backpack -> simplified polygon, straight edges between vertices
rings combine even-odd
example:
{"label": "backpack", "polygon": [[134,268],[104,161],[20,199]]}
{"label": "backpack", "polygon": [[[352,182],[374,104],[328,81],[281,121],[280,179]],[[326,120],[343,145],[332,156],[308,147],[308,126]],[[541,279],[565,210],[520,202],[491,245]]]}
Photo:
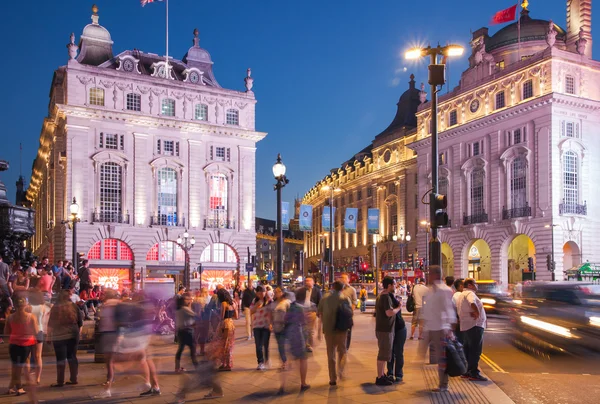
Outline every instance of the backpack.
{"label": "backpack", "polygon": [[348,299],[343,299],[340,303],[337,309],[335,325],[334,329],[338,331],[346,331],[350,330],[353,326],[353,315],[352,308],[347,300]]}
{"label": "backpack", "polygon": [[414,312],[416,308],[416,305],[415,300],[413,294],[409,295],[406,304],[406,308],[408,312]]}
{"label": "backpack", "polygon": [[446,374],[451,377],[455,377],[464,375],[467,371],[467,361],[464,352],[462,344],[456,340],[447,340],[445,349],[446,351]]}

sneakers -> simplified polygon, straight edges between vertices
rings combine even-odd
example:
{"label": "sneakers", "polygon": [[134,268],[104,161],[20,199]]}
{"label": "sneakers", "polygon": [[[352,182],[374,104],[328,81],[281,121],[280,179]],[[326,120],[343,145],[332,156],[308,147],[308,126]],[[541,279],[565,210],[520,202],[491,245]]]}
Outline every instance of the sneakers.
{"label": "sneakers", "polygon": [[161,393],[160,389],[150,388],[150,389],[146,391],[141,393],[140,396],[157,396],[161,395]]}
{"label": "sneakers", "polygon": [[251,341],[252,339],[251,335],[250,337],[249,335],[247,338],[248,341]]}
{"label": "sneakers", "polygon": [[384,377],[380,377],[376,378],[376,380],[375,384],[378,386],[389,386],[393,385],[393,382],[386,376],[382,376]]}
{"label": "sneakers", "polygon": [[262,371],[266,370],[266,366],[262,363],[260,363],[257,367],[256,371],[257,370]]}
{"label": "sneakers", "polygon": [[104,390],[98,394],[94,396],[95,399],[99,399],[110,398],[112,397],[110,390]]}
{"label": "sneakers", "polygon": [[448,387],[440,387],[432,389],[432,392],[437,393],[443,393],[448,392]]}

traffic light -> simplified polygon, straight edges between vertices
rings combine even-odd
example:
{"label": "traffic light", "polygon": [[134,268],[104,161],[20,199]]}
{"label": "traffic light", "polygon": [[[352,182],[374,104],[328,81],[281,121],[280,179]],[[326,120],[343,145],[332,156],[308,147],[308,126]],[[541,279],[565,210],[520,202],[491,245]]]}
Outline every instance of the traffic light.
{"label": "traffic light", "polygon": [[534,270],[534,262],[532,257],[529,257],[528,260],[528,268],[529,272],[533,272]]}
{"label": "traffic light", "polygon": [[546,264],[547,262],[547,267],[548,271],[552,271],[553,267],[552,259],[551,254],[548,254],[547,257]]}
{"label": "traffic light", "polygon": [[135,275],[135,280],[137,281],[141,281],[141,272],[136,272]]}
{"label": "traffic light", "polygon": [[352,271],[357,274],[360,269],[360,262],[359,257],[354,257],[352,263]]}
{"label": "traffic light", "polygon": [[432,221],[431,226],[434,227],[446,227],[449,221],[447,213],[444,211],[447,207],[447,199],[446,195],[441,194],[431,193],[430,198],[431,209],[435,211],[433,223]]}

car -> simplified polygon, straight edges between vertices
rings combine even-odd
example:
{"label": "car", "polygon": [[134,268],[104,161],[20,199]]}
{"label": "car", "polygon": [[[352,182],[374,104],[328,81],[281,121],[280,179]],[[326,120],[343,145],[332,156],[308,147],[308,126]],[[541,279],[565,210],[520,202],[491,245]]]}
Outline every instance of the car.
{"label": "car", "polygon": [[504,314],[504,310],[506,309],[506,301],[510,300],[510,295],[502,290],[496,281],[492,280],[478,280],[477,283],[478,290],[477,295],[480,299],[483,305],[486,314]]}
{"label": "car", "polygon": [[523,286],[521,296],[512,300],[509,317],[512,325],[514,343],[523,349],[533,352],[556,353],[567,353],[579,355],[587,355],[591,352],[600,353],[600,285],[596,283],[591,283],[571,281],[559,282],[533,282]]}

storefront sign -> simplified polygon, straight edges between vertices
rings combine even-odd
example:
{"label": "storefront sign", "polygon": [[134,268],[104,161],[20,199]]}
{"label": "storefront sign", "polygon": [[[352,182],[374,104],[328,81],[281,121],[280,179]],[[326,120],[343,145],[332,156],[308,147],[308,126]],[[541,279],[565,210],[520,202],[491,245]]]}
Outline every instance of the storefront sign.
{"label": "storefront sign", "polygon": [[90,268],[90,277],[93,284],[96,285],[96,284],[108,289],[121,290],[124,282],[129,280],[129,274],[130,270],[127,268]]}
{"label": "storefront sign", "polygon": [[210,292],[216,289],[217,285],[222,285],[228,288],[233,284],[233,271],[225,270],[204,270],[202,273],[202,286],[206,286]]}

